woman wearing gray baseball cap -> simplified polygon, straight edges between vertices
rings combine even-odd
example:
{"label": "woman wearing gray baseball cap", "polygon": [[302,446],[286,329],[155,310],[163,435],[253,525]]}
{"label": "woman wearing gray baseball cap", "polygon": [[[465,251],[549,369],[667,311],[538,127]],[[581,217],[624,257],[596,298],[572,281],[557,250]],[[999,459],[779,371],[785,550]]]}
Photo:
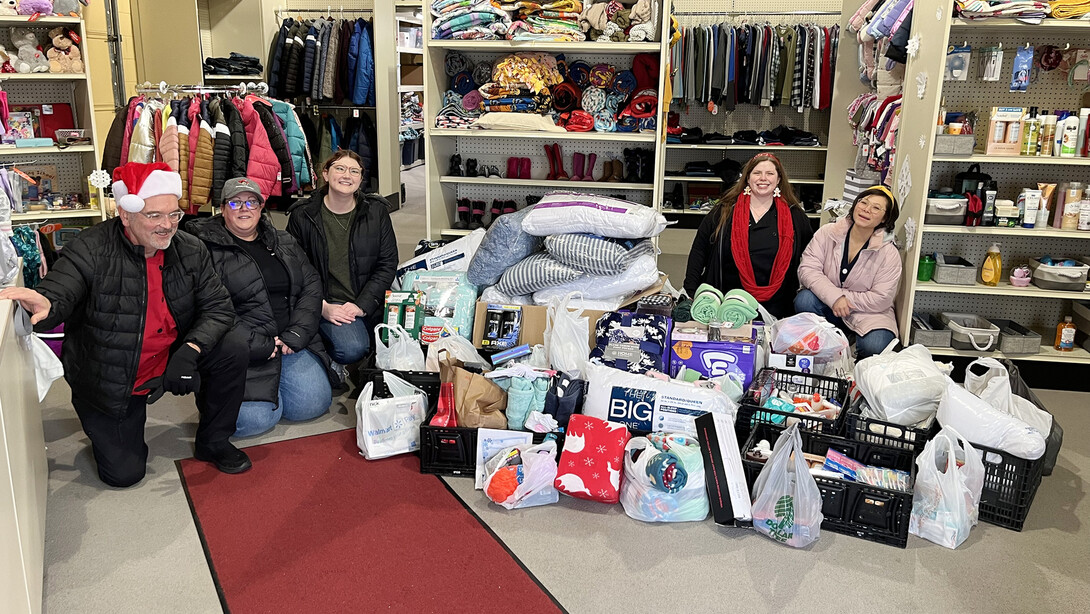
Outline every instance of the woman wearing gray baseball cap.
{"label": "woman wearing gray baseball cap", "polygon": [[259,186],[250,178],[240,177],[226,181],[222,191],[223,205],[221,214],[189,222],[187,230],[205,242],[212,256],[213,264],[222,282],[230,293],[238,317],[236,326],[244,330],[249,340],[250,362],[246,374],[245,396],[239,414],[235,436],[241,437],[257,435],[270,429],[282,418],[295,421],[312,419],[325,413],[331,404],[331,380],[330,359],[318,334],[323,298],[321,278],[290,233],[276,229],[263,213],[264,203]]}

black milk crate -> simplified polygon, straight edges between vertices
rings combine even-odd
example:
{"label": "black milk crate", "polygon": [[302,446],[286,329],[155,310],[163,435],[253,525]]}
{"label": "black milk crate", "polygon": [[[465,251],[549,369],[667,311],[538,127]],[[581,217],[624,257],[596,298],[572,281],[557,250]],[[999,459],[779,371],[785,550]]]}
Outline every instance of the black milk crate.
{"label": "black milk crate", "polygon": [[[804,430],[834,435],[841,435],[848,404],[850,386],[847,380],[774,368],[764,368],[754,378],[741,400],[736,419],[736,432],[739,440],[744,442],[756,423],[766,423],[784,427],[788,418],[799,420]],[[771,394],[773,388],[786,388],[795,394],[810,395],[816,393],[839,404],[841,408],[839,415],[834,419],[762,408],[761,406]]]}
{"label": "black milk crate", "polygon": [[1041,481],[1044,457],[1034,460],[1027,460],[1007,452],[972,443],[973,447],[981,454],[985,472],[978,516],[979,520],[1021,532],[1027,515]]}
{"label": "black milk crate", "polygon": [[[440,384],[439,373],[427,371],[408,371],[390,370],[391,373],[419,388],[428,396],[428,413],[434,413],[438,403]],[[375,398],[390,398],[390,394],[383,375],[386,371],[379,369],[363,369],[361,373],[361,380],[365,383],[369,381],[373,383],[373,394]]]}
{"label": "black milk crate", "polygon": [[[853,536],[883,544],[906,548],[913,493],[874,486],[852,481],[814,476],[822,497],[823,530]],[[854,441],[840,437],[800,430],[804,452],[824,456],[832,448],[863,464],[904,471],[913,475],[913,456],[910,450],[891,448],[874,443]],[[745,459],[745,452],[765,438],[773,448],[784,428],[758,422],[741,450],[747,483],[751,492],[764,463]]]}
{"label": "black milk crate", "polygon": [[[435,427],[428,424],[437,411],[431,409],[421,427],[420,449],[421,473],[444,475],[471,476],[475,473],[478,427]],[[562,450],[564,441],[564,433],[555,433],[557,440],[557,459]],[[533,439],[534,444],[542,443],[548,434],[534,432]]]}
{"label": "black milk crate", "polygon": [[845,422],[845,435],[852,440],[874,443],[886,446],[911,450],[914,457],[918,456],[926,444],[940,429],[937,418],[932,417],[930,426],[923,428],[901,425],[874,418],[864,416],[863,412],[868,403],[861,394],[848,411]]}

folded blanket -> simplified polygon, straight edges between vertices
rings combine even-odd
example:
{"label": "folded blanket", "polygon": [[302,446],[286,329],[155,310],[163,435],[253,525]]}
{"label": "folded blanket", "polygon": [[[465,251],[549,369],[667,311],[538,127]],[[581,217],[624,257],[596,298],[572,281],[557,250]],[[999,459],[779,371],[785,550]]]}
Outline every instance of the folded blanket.
{"label": "folded blanket", "polygon": [[697,321],[706,324],[710,322],[718,316],[718,310],[722,304],[723,294],[713,286],[706,284],[701,284],[697,289],[692,305],[690,309],[692,317]]}
{"label": "folded blanket", "polygon": [[1090,0],[1052,0],[1050,3],[1052,17],[1060,19],[1078,18],[1090,12]]}
{"label": "folded blanket", "polygon": [[725,295],[717,313],[719,321],[730,325],[731,328],[738,328],[750,323],[758,316],[757,303],[756,299],[746,291],[739,289],[735,289],[730,291]]}

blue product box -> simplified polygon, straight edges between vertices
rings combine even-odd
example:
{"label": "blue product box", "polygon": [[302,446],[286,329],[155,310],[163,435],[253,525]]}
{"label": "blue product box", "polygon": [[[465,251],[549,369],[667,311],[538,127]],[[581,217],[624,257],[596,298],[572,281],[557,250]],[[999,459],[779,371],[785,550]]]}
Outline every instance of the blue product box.
{"label": "blue product box", "polygon": [[756,358],[756,344],[734,341],[675,341],[671,347],[670,358],[670,374],[675,377],[683,366],[696,371],[707,377],[716,377],[731,373],[735,373],[743,378],[743,388],[747,388],[754,377]]}

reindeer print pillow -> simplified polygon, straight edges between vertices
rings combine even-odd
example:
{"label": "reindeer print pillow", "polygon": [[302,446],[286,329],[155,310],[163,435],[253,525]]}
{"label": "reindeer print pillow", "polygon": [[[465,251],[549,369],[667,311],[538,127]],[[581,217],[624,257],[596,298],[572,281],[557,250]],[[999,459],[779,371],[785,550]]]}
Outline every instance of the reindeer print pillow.
{"label": "reindeer print pillow", "polygon": [[560,492],[574,497],[611,504],[618,504],[625,445],[631,437],[625,425],[575,413],[570,419],[562,453],[560,459],[555,486]]}

